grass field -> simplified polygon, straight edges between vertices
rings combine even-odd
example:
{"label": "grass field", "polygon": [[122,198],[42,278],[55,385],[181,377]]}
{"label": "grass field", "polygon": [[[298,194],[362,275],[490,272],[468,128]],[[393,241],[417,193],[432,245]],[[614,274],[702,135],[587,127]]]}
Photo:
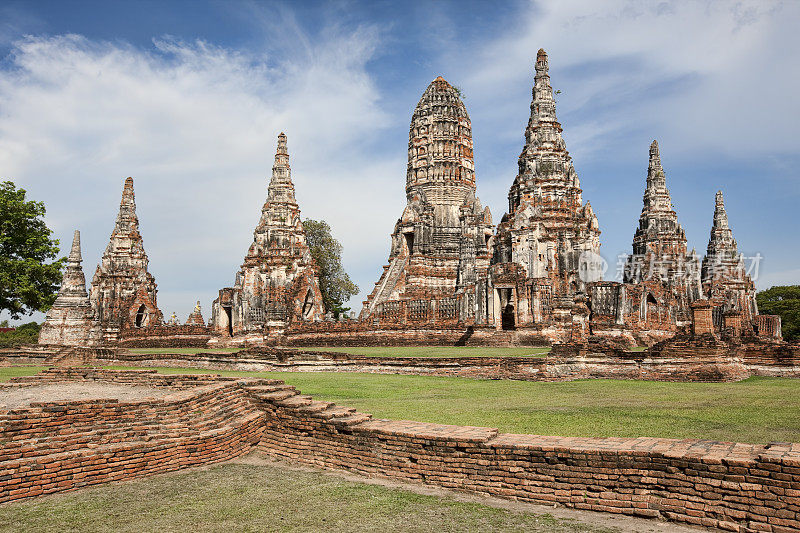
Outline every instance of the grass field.
{"label": "grass field", "polygon": [[800,380],[756,377],[734,383],[680,383],[622,380],[584,380],[554,383],[418,376],[323,372],[252,372],[219,371],[161,368],[164,373],[210,372],[225,375],[246,375],[281,379],[318,399],[331,401],[371,414],[376,418],[401,419],[448,424],[496,427],[502,432],[568,436],[689,438],[758,443],[777,441],[800,442]]}
{"label": "grass field", "polygon": [[61,531],[109,531],[128,532],[155,531],[401,531],[405,532],[452,531],[505,531],[598,533],[611,531],[605,528],[536,514],[499,509],[475,503],[460,502],[447,497],[422,495],[407,491],[349,481],[337,477],[314,472],[292,470],[272,465],[229,464],[206,469],[158,476],[130,482],[109,484],[77,492],[19,503],[0,505],[0,531],[18,532]]}
{"label": "grass field", "polygon": [[36,366],[19,366],[17,367],[0,367],[0,382],[8,381],[10,379],[14,377],[34,375],[48,367]]}

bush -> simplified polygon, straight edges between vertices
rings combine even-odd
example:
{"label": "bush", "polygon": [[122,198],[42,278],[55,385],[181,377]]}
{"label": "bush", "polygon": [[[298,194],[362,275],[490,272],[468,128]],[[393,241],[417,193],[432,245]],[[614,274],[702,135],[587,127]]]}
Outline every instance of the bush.
{"label": "bush", "polygon": [[14,331],[4,332],[0,332],[0,348],[4,348],[15,347],[27,344],[36,344],[38,341],[39,332],[41,327],[37,322],[30,322],[19,326]]}
{"label": "bush", "polygon": [[795,285],[791,286],[776,286],[764,291],[757,293],[757,302],[760,314],[780,315],[782,323],[782,333],[785,340],[790,341],[800,339],[800,285]]}

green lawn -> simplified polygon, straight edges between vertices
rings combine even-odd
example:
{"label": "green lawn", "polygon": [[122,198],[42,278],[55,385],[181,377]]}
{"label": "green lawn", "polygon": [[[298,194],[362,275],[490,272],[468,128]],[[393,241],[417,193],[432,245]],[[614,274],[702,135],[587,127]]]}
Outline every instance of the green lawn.
{"label": "green lawn", "polygon": [[357,355],[387,357],[494,357],[517,356],[543,356],[550,352],[550,347],[516,347],[434,346],[371,347],[320,346],[316,347],[296,347],[300,350],[337,352]]}
{"label": "green lawn", "polygon": [[231,376],[246,375],[281,379],[318,399],[331,401],[371,414],[376,418],[401,419],[448,424],[496,427],[502,432],[568,436],[689,438],[758,443],[777,441],[800,442],[800,380],[756,377],[734,383],[680,383],[622,380],[583,380],[568,382],[534,382],[419,376],[323,372],[243,372],[161,368],[163,373],[217,373]]}
{"label": "green lawn", "polygon": [[421,495],[413,492],[349,481],[338,477],[315,472],[293,470],[274,465],[258,465],[229,463],[205,469],[157,476],[135,481],[109,484],[77,492],[17,503],[0,505],[0,531],[18,532],[73,531],[109,531],[128,532],[155,531],[352,531],[395,531],[400,532],[463,531],[594,532],[611,532],[605,528],[550,516],[499,509],[475,503],[460,502],[448,497]]}
{"label": "green lawn", "polygon": [[38,366],[27,366],[5,367],[0,366],[0,382],[8,381],[10,378],[21,376],[32,376],[48,367]]}

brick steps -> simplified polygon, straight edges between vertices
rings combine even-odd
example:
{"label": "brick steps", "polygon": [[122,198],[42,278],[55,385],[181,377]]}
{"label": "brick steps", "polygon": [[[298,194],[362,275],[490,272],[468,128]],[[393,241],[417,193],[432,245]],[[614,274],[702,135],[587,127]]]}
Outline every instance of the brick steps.
{"label": "brick steps", "polygon": [[281,400],[276,401],[275,403],[285,407],[294,407],[307,406],[312,404],[313,398],[310,396],[300,395],[296,395],[291,397]]}

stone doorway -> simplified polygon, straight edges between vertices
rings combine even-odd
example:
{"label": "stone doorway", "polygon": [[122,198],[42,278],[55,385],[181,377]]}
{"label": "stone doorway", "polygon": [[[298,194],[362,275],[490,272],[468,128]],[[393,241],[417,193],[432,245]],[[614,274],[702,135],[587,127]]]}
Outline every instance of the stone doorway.
{"label": "stone doorway", "polygon": [[514,330],[516,327],[514,288],[497,288],[500,306],[500,314],[501,330]]}
{"label": "stone doorway", "polygon": [[413,254],[414,236],[414,231],[410,232],[407,232],[403,234],[407,251],[409,256]]}
{"label": "stone doorway", "polygon": [[223,306],[223,311],[225,316],[227,320],[227,331],[229,336],[233,336],[232,313],[232,308],[229,306]]}
{"label": "stone doorway", "polygon": [[142,304],[139,308],[136,313],[135,320],[135,325],[137,328],[141,328],[145,326],[147,321],[147,311],[145,305]]}

